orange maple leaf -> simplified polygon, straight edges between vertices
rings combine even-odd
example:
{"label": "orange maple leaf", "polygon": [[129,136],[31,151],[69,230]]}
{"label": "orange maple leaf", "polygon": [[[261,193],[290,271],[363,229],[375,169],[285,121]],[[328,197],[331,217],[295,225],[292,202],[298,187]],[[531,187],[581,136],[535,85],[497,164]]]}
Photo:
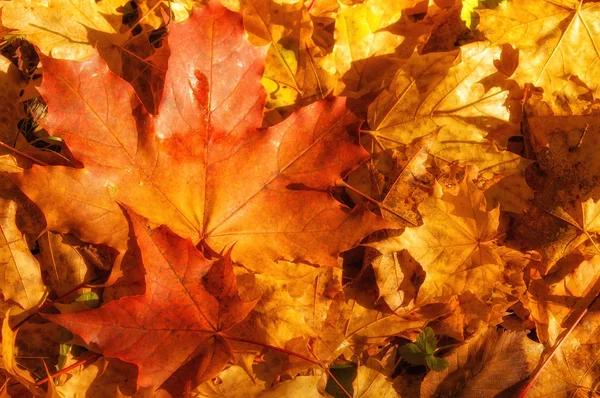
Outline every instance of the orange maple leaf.
{"label": "orange maple leaf", "polygon": [[265,51],[246,42],[240,15],[229,11],[213,0],[206,8],[196,10],[185,23],[171,25],[169,37],[171,52],[164,92],[157,117],[148,114],[128,84],[110,72],[97,53],[91,60],[79,63],[43,58],[44,80],[40,90],[48,104],[49,113],[42,123],[49,132],[64,139],[74,155],[86,167],[76,168],[36,166],[14,177],[19,186],[44,212],[50,229],[64,233],[73,233],[86,242],[107,244],[125,250],[127,223],[117,203],[122,202],[157,225],[166,225],[178,235],[202,242],[218,253],[235,241],[232,259],[256,270],[279,258],[337,266],[337,254],[357,244],[366,234],[391,224],[366,211],[344,207],[330,195],[329,189],[335,179],[368,157],[349,132],[356,120],[342,99],[320,101],[302,109],[272,128],[259,131],[266,95],[260,83]]}

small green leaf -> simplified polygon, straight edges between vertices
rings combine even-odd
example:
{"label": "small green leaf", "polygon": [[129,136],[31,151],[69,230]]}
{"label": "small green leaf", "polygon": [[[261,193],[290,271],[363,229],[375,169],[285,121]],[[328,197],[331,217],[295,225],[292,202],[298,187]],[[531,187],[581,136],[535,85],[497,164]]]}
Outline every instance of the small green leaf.
{"label": "small green leaf", "polygon": [[449,365],[448,361],[443,358],[439,358],[432,355],[431,355],[426,358],[426,360],[427,366],[433,371],[442,371],[448,367]]}
{"label": "small green leaf", "polygon": [[426,359],[427,353],[420,348],[417,344],[413,343],[409,343],[402,346],[398,348],[398,352],[400,356],[408,362],[414,365],[426,365]]}
{"label": "small green leaf", "polygon": [[417,339],[416,344],[420,347],[422,351],[428,354],[433,354],[437,346],[437,340],[433,331],[430,327],[425,327]]}
{"label": "small green leaf", "polygon": [[448,366],[448,362],[442,358],[435,357],[434,353],[437,347],[437,340],[433,331],[430,327],[426,327],[419,335],[415,343],[408,343],[398,348],[399,355],[408,362],[414,365],[427,365],[431,370],[440,371],[444,369]]}

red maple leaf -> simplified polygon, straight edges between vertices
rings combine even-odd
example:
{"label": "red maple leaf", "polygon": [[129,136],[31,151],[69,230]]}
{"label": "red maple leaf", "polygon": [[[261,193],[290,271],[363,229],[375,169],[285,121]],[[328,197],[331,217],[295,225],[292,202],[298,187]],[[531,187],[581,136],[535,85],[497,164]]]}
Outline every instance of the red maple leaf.
{"label": "red maple leaf", "polygon": [[201,355],[209,360],[204,366],[205,371],[196,383],[211,377],[220,371],[230,357],[231,347],[223,333],[246,317],[258,300],[243,302],[239,296],[232,265],[229,255],[215,262],[208,260],[194,246],[190,240],[181,238],[164,226],[151,231],[147,229],[145,219],[132,212],[128,212],[137,245],[134,249],[137,266],[146,271],[144,295],[125,297],[108,303],[99,308],[80,312],[56,315],[45,314],[44,317],[81,336],[87,344],[109,357],[117,358],[138,365],[138,386],[144,387],[161,384],[184,364]]}

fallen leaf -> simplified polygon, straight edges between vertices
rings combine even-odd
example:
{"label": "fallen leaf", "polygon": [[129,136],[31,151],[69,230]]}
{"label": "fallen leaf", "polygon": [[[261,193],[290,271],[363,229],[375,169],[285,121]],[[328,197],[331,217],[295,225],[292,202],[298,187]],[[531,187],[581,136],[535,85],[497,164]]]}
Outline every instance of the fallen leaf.
{"label": "fallen leaf", "polygon": [[373,268],[379,292],[379,296],[385,301],[394,312],[401,313],[407,308],[414,304],[418,288],[412,281],[421,279],[424,274],[418,263],[405,251],[397,252],[386,254],[380,254],[374,250],[377,254],[374,253],[375,258],[369,262]]}
{"label": "fallen leaf", "polygon": [[152,76],[160,80],[165,73],[150,57],[153,51],[152,47],[146,37],[134,37],[131,31],[122,25],[122,10],[127,1],[123,0],[105,0],[97,2],[92,0],[78,0],[74,1],[60,0],[41,1],[35,0],[16,0],[4,3],[2,10],[2,25],[12,29],[12,34],[26,37],[28,41],[37,46],[42,53],[53,58],[79,61],[89,59],[97,50],[114,73],[123,76],[134,85],[139,95],[151,111],[156,110],[152,95],[147,95],[143,85],[150,82],[140,77],[140,69],[154,71]]}
{"label": "fallen leaf", "polygon": [[597,362],[599,346],[596,333],[599,326],[598,303],[595,302],[581,321],[570,334],[569,333],[555,350],[552,356],[546,355],[539,363],[544,366],[534,375],[529,384],[528,397],[545,397],[553,395],[566,397],[591,396],[597,395],[597,381],[600,376],[600,370]]}
{"label": "fallen leaf", "polygon": [[474,129],[466,132],[442,127],[439,132],[436,139],[431,148],[430,154],[449,163],[456,162],[462,166],[471,165],[477,167],[480,175],[487,176],[490,180],[494,174],[505,176],[509,176],[515,173],[521,172],[533,162],[507,150],[499,149],[494,143],[487,140],[482,132]]}
{"label": "fallen leaf", "polygon": [[30,372],[21,368],[17,363],[15,358],[16,354],[15,346],[18,330],[13,330],[9,322],[12,310],[17,308],[12,307],[7,309],[3,315],[2,334],[2,368],[6,370],[7,373],[19,383],[28,389],[31,394],[36,395],[44,392],[35,386],[35,382]]}
{"label": "fallen leaf", "polygon": [[[128,33],[119,33],[121,14],[116,10],[121,4],[107,0],[98,3],[88,0],[80,0],[73,2],[62,0],[52,0],[46,3],[33,0],[18,0],[5,3],[2,9],[2,25],[15,30],[13,34],[24,35],[45,54],[57,58],[63,59],[82,60],[90,57],[93,53],[94,46],[98,44],[109,53],[115,51],[117,47],[124,45],[129,37]],[[117,55],[110,55],[106,54],[109,59]]]}
{"label": "fallen leaf", "polygon": [[424,282],[421,286],[416,300],[417,304],[439,301],[470,289],[477,297],[484,297],[490,294],[495,284],[499,282],[504,263],[496,249],[494,241],[498,230],[499,220],[499,209],[486,211],[485,196],[476,188],[468,174],[461,184],[457,195],[444,193],[442,187],[436,183],[433,195],[418,206],[423,219],[423,225],[415,228],[406,228],[402,235],[377,242],[368,244],[383,253],[390,253],[406,249],[423,268],[426,274]]}
{"label": "fallen leaf", "polygon": [[251,42],[257,45],[263,45],[271,43],[265,59],[265,70],[262,81],[268,95],[266,105],[267,109],[290,107],[295,110],[300,106],[326,97],[333,88],[334,76],[323,67],[325,53],[313,42],[312,35],[314,31],[313,23],[303,2],[282,3],[271,0],[244,0],[243,13],[244,27]]}
{"label": "fallen leaf", "polygon": [[[304,280],[297,278],[274,276],[263,274],[247,274],[238,277],[240,285],[251,285],[247,292],[242,291],[241,296],[249,299],[257,296],[261,297],[244,322],[233,329],[231,334],[278,347],[284,347],[287,342],[293,338],[305,336],[314,336],[327,313],[328,307],[314,301],[320,296],[319,292],[320,288],[318,280],[312,279]],[[296,298],[293,294],[294,289],[302,290],[301,296]],[[315,279],[319,277],[319,269],[312,268],[317,272],[312,273]],[[297,264],[298,268],[303,268],[301,264]]]}
{"label": "fallen leaf", "polygon": [[340,4],[335,24],[335,44],[332,55],[335,60],[335,66],[341,78],[335,91],[336,95],[345,95],[353,97],[359,97],[367,94],[376,93],[388,85],[397,70],[411,55],[419,37],[424,31],[418,29],[419,25],[404,20],[400,22],[403,10],[414,6],[417,1],[413,0],[407,0],[390,2],[383,0],[368,0],[360,4],[346,5]]}
{"label": "fallen leaf", "polygon": [[72,291],[72,289],[86,282],[90,282],[96,278],[95,270],[80,251],[78,246],[84,243],[71,236],[66,236],[52,232],[48,232],[38,240],[40,247],[42,268],[47,276],[47,285],[59,296]]}
{"label": "fallen leaf", "polygon": [[354,391],[354,397],[359,398],[395,398],[399,396],[396,390],[397,388],[392,377],[396,363],[396,356],[394,350],[384,357],[382,361],[372,357],[369,357],[364,364],[359,365],[356,378],[353,383]]}
{"label": "fallen leaf", "polygon": [[369,107],[368,120],[372,135],[378,138],[384,145],[392,147],[402,143],[407,144],[438,129],[442,125],[457,131],[471,130],[480,131],[482,136],[501,130],[503,135],[509,136],[517,134],[516,125],[511,120],[507,99],[511,98],[506,87],[485,87],[484,79],[493,75],[497,71],[493,60],[501,54],[500,47],[491,47],[481,41],[463,46],[460,50],[443,53],[431,53],[423,55],[416,53],[401,67],[388,89],[381,93]]}
{"label": "fallen leaf", "polygon": [[[537,326],[536,330],[540,341],[546,345],[553,346],[561,333],[571,325],[580,312],[587,308],[600,291],[599,277],[600,267],[600,256],[596,255],[588,259],[583,258],[580,254],[574,253],[567,256],[559,262],[560,269],[555,273],[531,281],[528,291],[529,300],[525,304]],[[549,326],[554,323],[553,328]]]}
{"label": "fallen leaf", "polygon": [[[76,157],[85,164],[85,168],[35,167],[14,177],[23,191],[44,211],[50,229],[64,233],[73,233],[85,242],[102,243],[123,250],[128,225],[116,201],[121,201],[157,225],[166,225],[179,235],[201,241],[218,254],[236,241],[231,258],[255,270],[268,267],[269,261],[281,259],[306,261],[317,264],[337,265],[337,253],[356,245],[367,233],[391,225],[358,208],[350,211],[329,195],[329,188],[341,173],[357,166],[367,155],[347,132],[355,119],[345,106],[344,100],[322,101],[300,110],[280,124],[265,131],[255,131],[262,117],[264,94],[259,82],[264,51],[245,42],[239,16],[212,2],[208,8],[200,9],[182,24],[173,24],[170,31],[171,55],[164,95],[158,117],[148,115],[127,84],[109,72],[98,56],[80,63],[44,59],[44,81],[40,89],[48,100],[49,112],[43,123],[52,134],[63,137]],[[90,127],[85,131],[78,128],[82,123]],[[86,80],[85,86],[75,83]]]}
{"label": "fallen leaf", "polygon": [[598,61],[600,54],[595,40],[600,34],[600,27],[597,23],[600,13],[600,5],[593,3],[583,3],[574,0],[529,2],[525,0],[517,0],[506,3],[496,9],[478,10],[481,18],[478,27],[494,45],[506,43],[513,45],[520,51],[520,62],[512,77],[522,85],[529,83],[544,89],[544,99],[552,103],[553,96],[563,89],[570,76],[578,76],[597,96],[599,87],[596,77],[600,71]]}
{"label": "fallen leaf", "polygon": [[17,203],[9,199],[0,198],[0,206],[2,217],[0,217],[0,289],[5,299],[14,301],[26,310],[31,308],[38,304],[44,295],[45,289],[39,263],[31,253],[23,235],[16,224]]}
{"label": "fallen leaf", "polygon": [[[44,317],[64,327],[83,338],[90,347],[95,347],[105,356],[133,363],[138,366],[138,386],[146,387],[160,385],[180,367],[201,352],[209,351],[218,359],[219,355],[229,356],[229,344],[221,334],[244,319],[257,301],[243,302],[238,295],[229,257],[216,262],[210,261],[194,248],[190,241],[179,237],[163,226],[149,233],[141,216],[129,213],[139,251],[137,255],[146,272],[146,289],[144,295],[127,297],[106,304],[97,309],[67,314],[55,315],[45,314]],[[203,380],[210,379],[214,374],[200,375]]]}
{"label": "fallen leaf", "polygon": [[429,196],[435,176],[430,171],[431,160],[430,151],[435,138],[432,134],[413,141],[411,146],[407,146],[403,152],[399,146],[397,154],[398,163],[400,163],[401,171],[385,196],[381,210],[382,216],[387,219],[400,221],[401,220],[409,221],[414,226],[418,225],[421,216],[417,210],[418,204]]}
{"label": "fallen leaf", "polygon": [[262,380],[252,380],[245,370],[238,366],[232,366],[222,371],[215,379],[199,386],[196,390],[200,396],[212,398],[222,397],[235,398],[250,398],[259,397],[266,389],[266,383]]}
{"label": "fallen leaf", "polygon": [[489,209],[500,205],[500,210],[520,214],[524,213],[531,207],[534,196],[534,192],[531,187],[527,184],[524,172],[521,171],[504,178],[487,189],[484,192]]}
{"label": "fallen leaf", "polygon": [[423,381],[421,387],[421,397],[456,396],[469,397],[502,395],[504,391],[526,378],[535,365],[538,358],[541,353],[541,345],[528,339],[525,333],[508,332],[489,328],[483,329],[461,346],[452,351],[443,357],[451,364],[446,370],[439,372],[430,372]]}

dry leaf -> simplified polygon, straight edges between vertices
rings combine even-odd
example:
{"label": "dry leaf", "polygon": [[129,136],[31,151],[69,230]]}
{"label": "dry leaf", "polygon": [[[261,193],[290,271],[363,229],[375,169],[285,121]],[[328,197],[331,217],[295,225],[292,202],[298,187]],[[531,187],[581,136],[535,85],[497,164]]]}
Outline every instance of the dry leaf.
{"label": "dry leaf", "polygon": [[483,329],[460,347],[455,349],[444,357],[451,364],[446,370],[439,372],[430,372],[423,381],[421,388],[421,397],[448,397],[452,396],[473,397],[502,395],[509,388],[526,378],[535,365],[542,350],[540,345],[528,339],[525,333],[510,332],[489,328]]}
{"label": "dry leaf", "polygon": [[500,279],[504,263],[497,250],[494,240],[498,232],[499,219],[499,208],[487,212],[484,194],[476,188],[468,174],[461,184],[460,189],[457,195],[443,192],[442,186],[436,183],[433,195],[418,206],[423,219],[423,225],[415,228],[406,228],[402,235],[368,245],[384,253],[388,253],[405,250],[422,266],[426,274],[424,282],[421,286],[416,300],[418,304],[445,300],[453,295],[457,295],[469,290],[479,297],[483,298],[490,294],[495,285]]}

